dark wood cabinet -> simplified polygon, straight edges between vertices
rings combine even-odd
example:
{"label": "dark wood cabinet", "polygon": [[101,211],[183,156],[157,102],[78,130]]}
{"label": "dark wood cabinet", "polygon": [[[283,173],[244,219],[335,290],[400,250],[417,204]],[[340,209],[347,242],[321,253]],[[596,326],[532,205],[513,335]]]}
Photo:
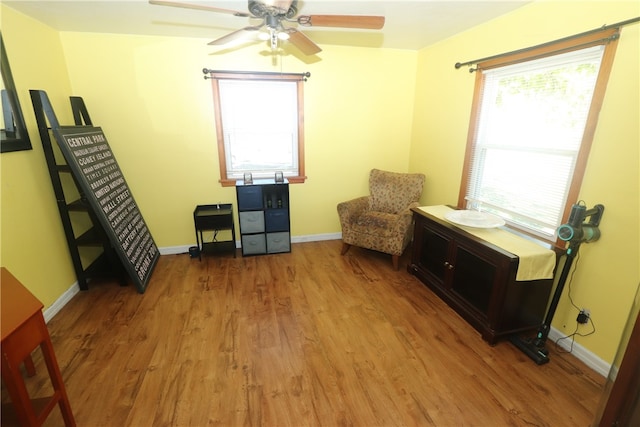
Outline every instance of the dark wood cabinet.
{"label": "dark wood cabinet", "polygon": [[452,224],[427,213],[415,207],[413,211],[415,223],[412,256],[408,271],[416,276],[468,322],[481,333],[483,338],[491,344],[495,344],[500,338],[513,334],[536,329],[543,321],[552,286],[553,279],[515,281],[519,262],[518,256],[479,238]]}

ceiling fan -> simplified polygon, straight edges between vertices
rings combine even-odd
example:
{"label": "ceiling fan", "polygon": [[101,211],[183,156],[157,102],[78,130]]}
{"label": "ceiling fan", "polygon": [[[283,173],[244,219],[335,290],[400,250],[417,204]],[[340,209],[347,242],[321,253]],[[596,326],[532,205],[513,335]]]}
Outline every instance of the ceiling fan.
{"label": "ceiling fan", "polygon": [[[234,41],[246,39],[253,34],[257,34],[260,39],[269,40],[272,50],[277,49],[279,40],[288,40],[302,52],[306,55],[314,55],[322,49],[303,33],[288,24],[299,25],[305,27],[333,27],[363,29],[381,29],[386,21],[384,16],[338,15],[298,15],[298,0],[248,0],[248,12],[243,12],[203,5],[160,0],[149,0],[150,4],[192,9],[229,14],[240,17],[247,17],[253,19],[261,19],[262,23],[258,25],[245,27],[210,42],[209,45],[224,45]],[[268,32],[261,31],[264,27]]]}

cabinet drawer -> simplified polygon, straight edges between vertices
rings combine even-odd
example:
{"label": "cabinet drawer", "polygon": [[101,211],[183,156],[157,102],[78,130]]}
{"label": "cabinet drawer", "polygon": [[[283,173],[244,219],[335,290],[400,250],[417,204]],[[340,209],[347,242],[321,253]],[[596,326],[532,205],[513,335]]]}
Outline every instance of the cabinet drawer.
{"label": "cabinet drawer", "polygon": [[290,252],[290,236],[288,232],[279,232],[275,233],[267,233],[267,252],[269,253]]}
{"label": "cabinet drawer", "polygon": [[264,216],[262,211],[250,211],[246,212],[240,212],[239,215],[240,227],[241,233],[257,233],[265,231],[265,227]]}
{"label": "cabinet drawer", "polygon": [[243,255],[260,254],[266,253],[265,234],[259,234],[255,235],[241,235],[242,251]]}
{"label": "cabinet drawer", "polygon": [[196,216],[195,221],[195,225],[197,229],[202,230],[222,229],[226,229],[231,228],[233,223],[233,219],[232,215],[229,210],[226,214],[219,214]]}
{"label": "cabinet drawer", "polygon": [[263,203],[262,190],[260,186],[246,186],[242,187],[237,187],[238,210],[256,210],[263,209]]}
{"label": "cabinet drawer", "polygon": [[266,232],[289,231],[289,217],[287,209],[270,209],[265,211],[265,220]]}

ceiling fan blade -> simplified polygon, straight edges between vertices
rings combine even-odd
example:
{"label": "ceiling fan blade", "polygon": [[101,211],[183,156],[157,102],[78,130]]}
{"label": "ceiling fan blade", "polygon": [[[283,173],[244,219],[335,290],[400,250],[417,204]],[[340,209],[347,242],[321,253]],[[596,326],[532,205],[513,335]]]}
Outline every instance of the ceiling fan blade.
{"label": "ceiling fan blade", "polygon": [[347,28],[370,29],[381,29],[384,25],[385,21],[385,17],[381,16],[370,16],[348,15],[304,15],[297,18],[297,20],[300,25],[307,26],[338,27]]}
{"label": "ceiling fan blade", "polygon": [[245,12],[241,12],[233,10],[213,7],[202,5],[160,0],[149,0],[149,3],[153,5],[158,5],[176,7],[191,9],[208,11],[220,13],[231,14],[235,16],[242,17],[249,17],[250,15]]}
{"label": "ceiling fan blade", "polygon": [[224,45],[234,41],[236,41],[248,38],[251,33],[256,32],[262,27],[260,26],[250,26],[233,32],[226,35],[208,43],[208,45]]}
{"label": "ceiling fan blade", "polygon": [[302,52],[306,55],[313,55],[319,53],[322,49],[317,45],[303,33],[292,28],[285,30],[289,36],[288,40]]}

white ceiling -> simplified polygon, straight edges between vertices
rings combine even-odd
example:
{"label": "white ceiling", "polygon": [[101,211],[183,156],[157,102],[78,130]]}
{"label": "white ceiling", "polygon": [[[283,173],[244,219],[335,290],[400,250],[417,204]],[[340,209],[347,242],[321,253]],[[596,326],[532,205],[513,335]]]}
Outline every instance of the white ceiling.
{"label": "white ceiling", "polygon": [[[532,1],[518,0],[469,0],[465,1],[451,0],[436,1],[430,0],[396,1],[368,0],[334,1],[324,0],[300,0],[298,4],[299,14],[381,15],[387,17],[383,30],[350,30],[323,28],[301,29],[318,44],[335,44],[417,50],[521,7]],[[145,0],[120,1],[116,0],[91,1],[85,0],[57,1],[53,0],[2,0],[6,5],[59,31],[91,32],[204,38],[212,40],[249,25],[255,25],[256,21],[220,13],[155,5],[151,5]],[[241,11],[247,11],[247,0],[204,1],[194,0],[172,0]]]}

